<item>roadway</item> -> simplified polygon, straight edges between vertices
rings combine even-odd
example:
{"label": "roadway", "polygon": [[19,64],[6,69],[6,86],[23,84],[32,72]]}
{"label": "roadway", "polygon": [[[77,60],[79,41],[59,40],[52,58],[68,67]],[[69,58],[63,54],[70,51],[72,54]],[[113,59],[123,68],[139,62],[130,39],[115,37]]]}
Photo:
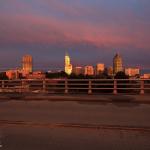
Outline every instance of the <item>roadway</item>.
{"label": "roadway", "polygon": [[94,101],[88,100],[83,102],[81,96],[81,101],[77,100],[78,101],[61,100],[51,98],[50,100],[44,100],[34,101],[36,100],[2,99],[0,101],[0,150],[31,150],[37,149],[35,150],[53,149],[55,150],[70,149],[74,150],[79,149],[88,149],[86,150],[95,149],[112,149],[117,150],[121,149],[125,150],[127,149],[146,150],[150,149],[150,121],[149,117],[150,113],[150,105],[141,103],[119,102],[118,101],[114,103],[101,101]]}

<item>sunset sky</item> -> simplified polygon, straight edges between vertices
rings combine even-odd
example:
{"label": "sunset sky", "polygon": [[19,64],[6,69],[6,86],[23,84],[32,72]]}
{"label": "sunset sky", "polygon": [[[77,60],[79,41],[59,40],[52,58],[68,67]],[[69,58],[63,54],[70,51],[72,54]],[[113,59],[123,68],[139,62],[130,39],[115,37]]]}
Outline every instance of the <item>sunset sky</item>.
{"label": "sunset sky", "polygon": [[30,54],[33,56],[35,68],[43,68],[47,69],[56,68],[61,68],[63,67],[65,51],[68,51],[71,57],[72,64],[81,66],[90,64],[94,65],[99,62],[105,63],[107,66],[112,65],[112,59],[115,53],[118,52],[123,56],[124,66],[138,66],[146,68],[150,68],[150,0],[0,0],[0,68],[12,68],[21,66],[21,59],[24,54]]}

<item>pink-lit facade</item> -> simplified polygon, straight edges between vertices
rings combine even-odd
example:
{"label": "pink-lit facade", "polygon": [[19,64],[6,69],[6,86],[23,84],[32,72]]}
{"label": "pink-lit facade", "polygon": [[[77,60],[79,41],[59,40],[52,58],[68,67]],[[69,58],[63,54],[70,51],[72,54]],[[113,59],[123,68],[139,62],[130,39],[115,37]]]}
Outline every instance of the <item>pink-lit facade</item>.
{"label": "pink-lit facade", "polygon": [[73,72],[76,76],[77,75],[83,74],[83,67],[75,67],[73,68]]}
{"label": "pink-lit facade", "polygon": [[102,73],[103,71],[104,73],[105,65],[102,63],[98,63],[96,66],[96,75],[98,75]]}
{"label": "pink-lit facade", "polygon": [[84,71],[84,75],[89,75],[90,76],[94,75],[94,67],[92,66],[85,66]]}
{"label": "pink-lit facade", "polygon": [[138,68],[125,68],[125,74],[131,77],[132,77],[136,76],[140,74],[140,69]]}
{"label": "pink-lit facade", "polygon": [[32,73],[33,69],[32,65],[33,67],[33,61],[32,56],[28,55],[24,55],[26,56],[23,56],[22,61],[22,75],[25,76],[31,73]]}

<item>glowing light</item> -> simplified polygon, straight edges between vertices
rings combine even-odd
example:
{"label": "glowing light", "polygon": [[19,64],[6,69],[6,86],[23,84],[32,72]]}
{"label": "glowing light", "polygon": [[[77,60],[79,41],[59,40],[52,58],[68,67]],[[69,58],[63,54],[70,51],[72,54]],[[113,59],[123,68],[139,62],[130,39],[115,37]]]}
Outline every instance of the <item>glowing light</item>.
{"label": "glowing light", "polygon": [[72,64],[70,62],[70,58],[68,54],[69,53],[66,53],[65,58],[65,73],[69,75],[72,73]]}

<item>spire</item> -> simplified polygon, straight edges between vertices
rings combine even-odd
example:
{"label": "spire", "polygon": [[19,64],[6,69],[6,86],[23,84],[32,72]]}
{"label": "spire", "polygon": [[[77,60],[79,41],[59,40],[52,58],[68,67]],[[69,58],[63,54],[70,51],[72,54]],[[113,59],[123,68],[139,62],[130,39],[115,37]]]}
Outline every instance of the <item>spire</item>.
{"label": "spire", "polygon": [[65,56],[69,56],[68,51],[66,51],[65,54]]}
{"label": "spire", "polygon": [[116,52],[116,56],[119,56],[119,54],[120,53]]}
{"label": "spire", "polygon": [[118,52],[116,52],[115,57],[121,57]]}

